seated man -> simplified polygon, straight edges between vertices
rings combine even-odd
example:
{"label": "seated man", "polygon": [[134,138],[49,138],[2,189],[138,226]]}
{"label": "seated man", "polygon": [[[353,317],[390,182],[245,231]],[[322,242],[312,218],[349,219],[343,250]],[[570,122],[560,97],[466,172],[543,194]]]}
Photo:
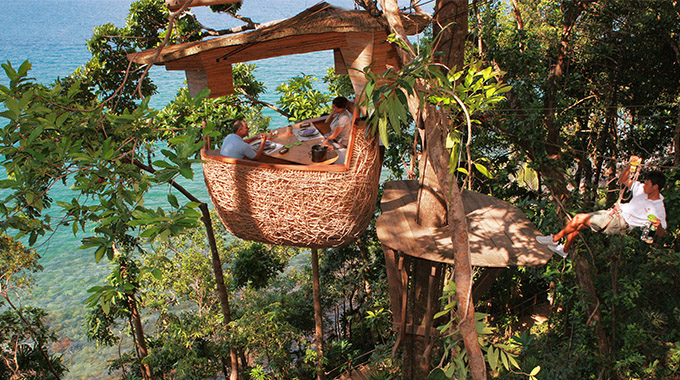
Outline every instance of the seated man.
{"label": "seated man", "polygon": [[[261,157],[265,147],[266,135],[263,133],[258,136],[244,139],[244,137],[248,135],[249,129],[246,123],[241,120],[237,120],[233,126],[233,133],[229,134],[224,140],[220,150],[221,155],[239,159],[247,158],[253,160],[257,160]],[[258,137],[261,141],[257,153],[249,143],[254,142]]]}
{"label": "seated man", "polygon": [[[633,196],[629,203],[618,204],[608,210],[602,210],[590,213],[583,213],[575,215],[571,221],[558,233],[554,235],[535,237],[539,243],[547,245],[549,249],[563,257],[567,256],[569,249],[580,230],[587,227],[597,232],[602,232],[609,235],[622,234],[635,227],[642,227],[650,222],[656,229],[656,236],[662,236],[667,226],[665,209],[660,191],[665,186],[665,176],[660,171],[652,171],[646,175],[644,184],[633,180],[629,177],[631,167],[629,163],[620,174],[619,182],[630,188]],[[641,162],[639,157],[632,156],[630,162]],[[566,238],[563,245],[559,242],[562,238]]]}

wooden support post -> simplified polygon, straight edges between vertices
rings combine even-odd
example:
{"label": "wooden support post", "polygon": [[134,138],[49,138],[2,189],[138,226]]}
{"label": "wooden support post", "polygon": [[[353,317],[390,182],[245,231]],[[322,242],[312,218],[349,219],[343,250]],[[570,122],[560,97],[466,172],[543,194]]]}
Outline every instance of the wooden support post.
{"label": "wooden support post", "polygon": [[354,91],[357,96],[361,95],[366,84],[367,80],[363,73],[364,68],[372,64],[373,48],[373,34],[361,33],[346,33],[346,46],[340,48],[340,53],[347,67],[350,67],[357,70],[347,70],[353,86]]}
{"label": "wooden support post", "polygon": [[315,324],[315,342],[318,356],[316,365],[317,373],[316,380],[325,380],[325,373],[323,363],[323,328],[322,315],[320,291],[318,250],[314,248],[311,249],[312,268],[313,296]]}
{"label": "wooden support post", "polygon": [[411,273],[411,282],[409,292],[409,317],[410,322],[405,329],[404,343],[403,348],[404,362],[402,370],[402,378],[406,380],[425,379],[430,372],[432,350],[429,346],[435,342],[429,337],[432,333],[433,317],[438,310],[439,300],[442,294],[443,274],[441,268],[443,264],[419,258],[411,258],[413,263]]}
{"label": "wooden support post", "polygon": [[[442,275],[443,265],[434,263],[430,269],[430,275],[428,283],[427,305],[426,307],[424,319],[425,327],[425,350],[422,355],[421,361],[422,359],[421,367],[428,368],[428,372],[432,356],[432,350],[434,343],[431,332],[433,328],[434,316],[439,309],[439,294],[441,294],[440,286]],[[435,288],[436,285],[439,288]]]}

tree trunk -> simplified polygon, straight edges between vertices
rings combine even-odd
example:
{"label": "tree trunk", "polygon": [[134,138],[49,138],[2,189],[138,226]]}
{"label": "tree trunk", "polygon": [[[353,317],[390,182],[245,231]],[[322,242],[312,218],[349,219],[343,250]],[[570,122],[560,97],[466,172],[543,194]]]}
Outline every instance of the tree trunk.
{"label": "tree trunk", "polygon": [[512,5],[513,13],[514,14],[516,23],[519,30],[523,30],[524,28],[524,24],[520,9],[519,10],[519,5],[517,0],[513,0],[511,1]]}
{"label": "tree trunk", "polygon": [[680,164],[680,107],[678,107],[677,114],[678,112],[676,121],[674,139],[674,158],[673,162],[674,166],[679,166]]}
{"label": "tree trunk", "polygon": [[[564,22],[562,26],[562,36],[558,50],[558,57],[556,65],[552,68],[548,80],[548,85],[545,89],[545,103],[544,125],[546,129],[547,143],[545,147],[546,153],[555,155],[559,154],[561,146],[559,139],[560,130],[553,121],[555,99],[559,85],[568,66],[568,47],[571,31],[584,9],[595,0],[582,0],[573,2],[563,2]],[[610,351],[608,338],[600,325],[601,318],[600,305],[596,290],[593,283],[590,265],[585,255],[575,255],[573,260],[576,269],[577,283],[579,287],[587,296],[589,316],[588,323],[595,323],[595,333],[600,353],[605,356]],[[542,152],[536,150],[531,142],[513,133],[505,133],[521,148],[530,159],[538,164],[538,170],[545,181],[555,199],[559,200],[558,204],[563,204],[570,196],[566,188],[566,182],[564,173],[549,160],[542,159]],[[516,110],[515,115],[520,121],[527,118],[522,109],[527,107],[521,103],[511,90],[506,94],[511,108]],[[498,69],[503,70],[497,65]],[[501,129],[499,125],[495,125]]]}
{"label": "tree trunk", "polygon": [[[467,225],[460,190],[454,180],[449,182],[450,176],[448,169],[448,154],[444,148],[443,142],[445,137],[440,128],[449,124],[443,111],[438,110],[434,105],[425,104],[422,112],[427,141],[427,145],[425,157],[431,164],[448,205],[448,222],[451,232],[455,255],[454,277],[456,284],[456,297],[458,302],[457,315],[462,336],[468,355],[472,377],[476,380],[486,379],[486,369],[483,355],[479,346],[474,317],[474,306],[471,295],[472,285],[472,270],[469,257],[469,248],[467,234]],[[463,18],[467,19],[467,0],[439,0],[435,8],[439,10],[439,16],[441,20],[450,20]],[[399,15],[399,9],[395,0],[380,0],[384,15],[392,31],[402,41],[408,44]],[[402,64],[408,63],[413,57],[403,50],[398,50]],[[454,52],[444,51],[445,55],[454,54],[456,58],[451,63],[461,59],[463,50]],[[467,31],[467,22],[460,21],[455,23],[456,28],[464,26],[463,42]],[[414,115],[418,115],[418,105],[409,103],[410,112]],[[458,9],[454,15],[448,15],[454,9]],[[421,83],[420,88],[425,88]],[[454,46],[452,42],[449,47]],[[464,12],[459,11],[464,8]]]}
{"label": "tree trunk", "polygon": [[560,43],[558,47],[558,52],[556,64],[551,68],[547,82],[547,88],[545,89],[544,106],[545,110],[543,119],[546,130],[546,140],[548,143],[546,146],[546,152],[551,156],[556,156],[560,154],[560,128],[554,122],[554,117],[555,99],[560,85],[567,70],[569,61],[568,56],[568,48],[572,29],[580,15],[585,8],[584,2],[579,1],[575,4],[563,4],[563,18],[562,33]]}
{"label": "tree trunk", "polygon": [[433,31],[435,36],[439,35],[439,41],[436,46],[437,51],[445,53],[439,57],[438,62],[444,64],[450,69],[456,68],[456,71],[461,70],[464,63],[464,55],[466,38],[468,33],[468,0],[438,0],[434,8],[433,25]]}
{"label": "tree trunk", "polygon": [[426,130],[429,140],[426,152],[436,173],[443,191],[448,201],[448,223],[452,239],[454,254],[454,278],[456,285],[456,291],[457,305],[456,312],[460,330],[468,355],[471,374],[474,380],[486,379],[486,370],[484,357],[479,346],[474,315],[474,305],[472,297],[473,274],[470,260],[467,222],[460,190],[448,170],[448,155],[444,147],[444,136],[439,125],[446,125],[447,121],[445,117],[434,105],[426,104],[423,110]]}
{"label": "tree trunk", "polygon": [[[443,226],[447,224],[447,201],[444,196],[436,174],[433,169],[430,161],[425,154],[419,161],[420,182],[418,197],[418,205],[416,217],[416,222],[422,226],[435,227]],[[427,142],[424,142],[423,147],[427,147]]]}
{"label": "tree trunk", "polygon": [[611,352],[608,338],[602,326],[602,317],[600,303],[591,275],[591,269],[586,255],[580,254],[574,256],[573,260],[575,264],[575,269],[578,286],[586,295],[585,301],[588,305],[588,318],[587,323],[594,325],[595,335],[597,340],[599,353],[605,359]]}
{"label": "tree trunk", "polygon": [[[680,165],[680,107],[678,107],[677,111],[677,116],[674,134],[673,145],[674,150],[673,161],[673,165],[676,166]],[[676,62],[680,63],[680,44],[674,38],[670,31],[667,31],[666,36],[669,43],[675,54]],[[680,96],[676,96],[676,106],[680,100]]]}
{"label": "tree trunk", "polygon": [[[448,122],[443,112],[432,105],[424,105],[423,117],[427,139],[426,157],[429,161],[447,202],[447,220],[452,239],[454,251],[454,280],[456,285],[457,313],[458,324],[468,355],[471,374],[474,380],[486,379],[486,368],[483,354],[479,346],[474,315],[474,302],[472,296],[473,275],[470,257],[466,216],[460,190],[448,169],[448,153],[444,147],[445,136],[441,131]],[[468,0],[440,0],[436,2],[434,31],[436,36],[439,27],[453,23],[441,32],[441,39],[436,49],[442,52],[440,63],[444,63],[447,67],[460,70],[463,66],[465,44],[468,31]]]}
{"label": "tree trunk", "polygon": [[[199,207],[202,214],[202,220],[205,226],[208,237],[211,255],[211,259],[216,283],[216,289],[227,332],[230,329],[229,324],[231,320],[228,292],[224,282],[224,278],[221,261],[217,247],[213,226],[208,207],[206,203],[201,202]],[[231,367],[230,380],[239,380],[239,368],[237,351],[232,342],[230,345],[230,357]]]}
{"label": "tree trunk", "polygon": [[144,380],[153,380],[153,372],[151,367],[142,360],[148,356],[148,351],[145,340],[145,337],[141,320],[134,294],[126,294],[126,299],[130,312],[130,319],[133,326],[133,332],[135,335],[135,341],[140,357],[140,369]]}
{"label": "tree trunk", "polygon": [[[594,184],[597,188],[603,171],[611,166],[604,161],[604,157],[610,156],[616,159],[618,142],[617,133],[618,110],[616,106],[618,103],[618,93],[617,89],[618,75],[618,70],[614,70],[614,75],[611,86],[609,89],[610,93],[603,134],[607,136],[611,136],[614,140],[609,144],[610,139],[604,138],[601,144],[598,148],[599,154],[596,180]],[[607,205],[613,205],[617,198],[617,193],[612,191],[607,193],[606,202]],[[618,185],[618,181],[610,181],[607,189],[615,189]],[[616,175],[616,169],[614,166],[613,174]],[[611,151],[610,149],[608,145],[611,145]]]}
{"label": "tree trunk", "polygon": [[[129,320],[134,338],[135,347],[137,351],[141,373],[144,380],[153,380],[153,372],[151,367],[142,361],[148,356],[148,349],[146,345],[145,337],[142,323],[136,300],[135,294],[125,292],[125,301],[129,310]],[[130,281],[128,270],[128,266],[127,259],[119,259],[119,264],[121,276],[126,281]],[[113,244],[114,255],[118,257],[123,257],[116,244]]]}
{"label": "tree trunk", "polygon": [[[464,51],[467,33],[468,33],[467,0],[440,0],[435,4],[433,20],[433,34],[439,38],[435,48],[443,53],[435,57],[438,62],[443,64],[450,69],[456,68],[460,70],[464,63]],[[418,204],[418,223],[424,226],[432,226],[439,227],[447,224],[446,200],[443,196],[438,179],[426,154],[420,162],[420,171],[422,178],[422,184],[419,195]],[[426,135],[423,139],[424,150],[428,143]]]}
{"label": "tree trunk", "polygon": [[316,380],[325,380],[325,373],[323,363],[323,322],[320,292],[319,269],[318,251],[315,247],[311,249],[312,271],[312,278],[313,298],[314,308],[315,330],[315,341],[317,353],[316,372]]}

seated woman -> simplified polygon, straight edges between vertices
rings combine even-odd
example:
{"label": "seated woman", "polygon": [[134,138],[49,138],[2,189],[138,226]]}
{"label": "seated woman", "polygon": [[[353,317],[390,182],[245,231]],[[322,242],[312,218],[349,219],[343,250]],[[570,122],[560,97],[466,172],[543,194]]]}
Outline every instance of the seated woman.
{"label": "seated woman", "polygon": [[349,101],[344,97],[339,96],[334,99],[332,103],[332,111],[326,120],[326,123],[330,123],[331,132],[327,135],[323,145],[333,147],[338,155],[338,159],[335,164],[344,164],[348,144],[351,133],[352,121],[352,115],[347,109]]}

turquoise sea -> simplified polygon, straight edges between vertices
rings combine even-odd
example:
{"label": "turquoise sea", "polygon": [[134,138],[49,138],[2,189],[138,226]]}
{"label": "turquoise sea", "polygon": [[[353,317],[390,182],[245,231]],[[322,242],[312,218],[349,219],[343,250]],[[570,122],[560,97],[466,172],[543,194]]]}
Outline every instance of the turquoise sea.
{"label": "turquoise sea", "polygon": [[[58,77],[67,76],[90,58],[85,42],[94,27],[109,22],[119,26],[123,26],[132,0],[0,0],[0,63],[10,61],[16,68],[26,59],[34,65],[30,75],[39,82],[50,83]],[[102,284],[107,274],[106,259],[96,265],[92,251],[79,250],[80,237],[75,237],[68,229],[61,229],[42,241],[37,247],[44,270],[36,276],[36,285],[31,294],[23,297],[20,303],[44,308],[49,314],[49,324],[62,340],[59,348],[70,371],[65,379],[107,379],[106,360],[117,356],[117,349],[97,347],[86,339],[84,329],[86,310],[83,304],[87,288]],[[265,83],[268,91],[262,99],[273,104],[279,98],[274,89],[284,81],[301,73],[313,75],[320,79],[333,63],[332,52],[328,51],[252,62],[257,64],[256,78]],[[245,0],[240,13],[260,23],[290,17],[315,4],[312,0],[271,0],[267,1]],[[160,92],[151,99],[152,108],[161,108],[174,97],[176,90],[185,84],[184,73],[154,67],[150,75],[158,87]],[[206,8],[194,8],[194,12],[203,24],[217,30],[236,26],[241,23],[229,16],[213,14]],[[202,199],[208,200],[202,177],[184,184]],[[168,188],[158,189],[147,201],[152,204],[163,205]],[[275,128],[286,125],[286,119],[267,109],[264,115],[272,117],[271,127]],[[70,200],[69,188],[62,188],[53,193],[55,200]],[[353,0],[329,0],[332,5],[353,9]],[[3,72],[0,83],[8,84]],[[400,1],[404,6],[408,5],[408,1]]]}

